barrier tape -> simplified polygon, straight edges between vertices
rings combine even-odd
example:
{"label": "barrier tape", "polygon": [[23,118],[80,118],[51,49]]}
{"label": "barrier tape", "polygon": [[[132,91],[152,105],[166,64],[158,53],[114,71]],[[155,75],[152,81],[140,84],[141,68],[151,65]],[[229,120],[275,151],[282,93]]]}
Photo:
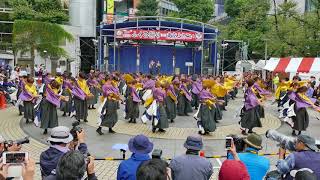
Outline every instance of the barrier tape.
{"label": "barrier tape", "polygon": [[[127,160],[128,158],[123,159],[123,158],[106,157],[104,158],[96,158],[93,160],[98,161],[118,161]],[[212,156],[205,156],[205,158],[210,159],[227,158],[227,155],[216,155]],[[260,153],[257,155],[262,156],[272,156],[279,155],[279,153]],[[173,159],[171,158],[167,158],[165,157],[161,159],[165,160],[169,161]],[[36,162],[36,164],[40,164],[40,162]],[[286,155],[290,154],[291,153],[286,153]]]}

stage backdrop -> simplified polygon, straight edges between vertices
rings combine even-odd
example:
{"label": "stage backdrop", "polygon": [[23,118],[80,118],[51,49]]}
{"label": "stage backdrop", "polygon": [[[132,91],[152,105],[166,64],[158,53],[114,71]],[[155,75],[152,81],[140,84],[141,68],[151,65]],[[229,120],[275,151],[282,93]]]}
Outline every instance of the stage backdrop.
{"label": "stage backdrop", "polygon": [[[151,45],[149,46],[145,45],[139,47],[140,57],[140,66],[139,71],[145,73],[149,73],[149,62],[152,60],[156,61],[160,61],[161,65],[161,73],[166,74],[174,74],[173,63],[173,57],[175,54],[175,68],[180,68],[180,74],[187,74],[188,69],[185,65],[186,62],[193,62],[194,67],[192,67],[190,72],[192,73],[201,74],[201,51],[198,51],[193,48],[178,47],[168,46],[155,45],[155,46]],[[136,61],[137,57],[137,47],[129,46],[121,46],[120,48],[116,48],[116,60],[115,62],[116,70],[120,70],[122,72],[129,72],[129,73],[137,71]],[[111,72],[113,69],[113,56],[114,52],[113,48],[109,48],[109,65]]]}

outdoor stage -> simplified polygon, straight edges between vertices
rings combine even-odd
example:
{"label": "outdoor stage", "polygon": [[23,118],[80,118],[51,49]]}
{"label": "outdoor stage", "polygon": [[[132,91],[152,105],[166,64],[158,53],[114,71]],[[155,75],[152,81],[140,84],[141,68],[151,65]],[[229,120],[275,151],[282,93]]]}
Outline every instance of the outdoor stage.
{"label": "outdoor stage", "polygon": [[168,19],[161,17],[151,17],[152,20],[146,20],[142,17],[136,17],[127,22],[105,25],[100,26],[99,51],[99,60],[97,63],[102,70],[107,66],[109,71],[132,72],[140,72],[145,73],[149,72],[149,64],[151,60],[160,61],[162,74],[172,74],[174,73],[187,74],[188,70],[187,64],[190,64],[190,73],[194,73],[201,74],[208,65],[214,71],[217,60],[217,42],[218,30],[212,26],[203,23],[192,21],[188,21],[183,19],[173,18]]}

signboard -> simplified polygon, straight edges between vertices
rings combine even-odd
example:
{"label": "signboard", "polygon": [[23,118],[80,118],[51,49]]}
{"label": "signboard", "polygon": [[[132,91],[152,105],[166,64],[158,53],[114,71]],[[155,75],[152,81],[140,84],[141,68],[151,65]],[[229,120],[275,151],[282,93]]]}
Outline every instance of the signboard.
{"label": "signboard", "polygon": [[106,18],[105,20],[107,24],[112,24],[113,20],[114,12],[114,0],[106,0]]}
{"label": "signboard", "polygon": [[193,62],[185,62],[185,66],[191,67],[192,65],[193,67]]}
{"label": "signboard", "polygon": [[199,32],[179,31],[173,31],[153,30],[142,30],[134,29],[132,30],[117,30],[116,33],[116,38],[119,39],[143,40],[166,40],[177,41],[194,42],[198,42],[203,40],[203,34]]}

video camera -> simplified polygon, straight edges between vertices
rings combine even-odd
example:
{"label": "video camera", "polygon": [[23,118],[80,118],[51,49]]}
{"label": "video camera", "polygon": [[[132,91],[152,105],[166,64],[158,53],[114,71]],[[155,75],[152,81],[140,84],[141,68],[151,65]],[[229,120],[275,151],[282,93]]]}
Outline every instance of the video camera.
{"label": "video camera", "polygon": [[5,147],[9,147],[13,145],[14,144],[20,145],[30,143],[29,137],[26,137],[21,139],[15,140],[8,140],[3,143],[7,146]]}
{"label": "video camera", "polygon": [[287,136],[275,130],[268,130],[266,133],[266,137],[273,140],[274,141],[278,142],[281,147],[287,149],[291,151],[295,151],[295,148],[296,138]]}
{"label": "video camera", "polygon": [[80,123],[77,121],[75,122],[73,122],[72,125],[72,129],[70,130],[70,134],[72,134],[74,140],[78,140],[77,133],[78,132],[79,133],[83,130],[80,126],[79,128]]}

